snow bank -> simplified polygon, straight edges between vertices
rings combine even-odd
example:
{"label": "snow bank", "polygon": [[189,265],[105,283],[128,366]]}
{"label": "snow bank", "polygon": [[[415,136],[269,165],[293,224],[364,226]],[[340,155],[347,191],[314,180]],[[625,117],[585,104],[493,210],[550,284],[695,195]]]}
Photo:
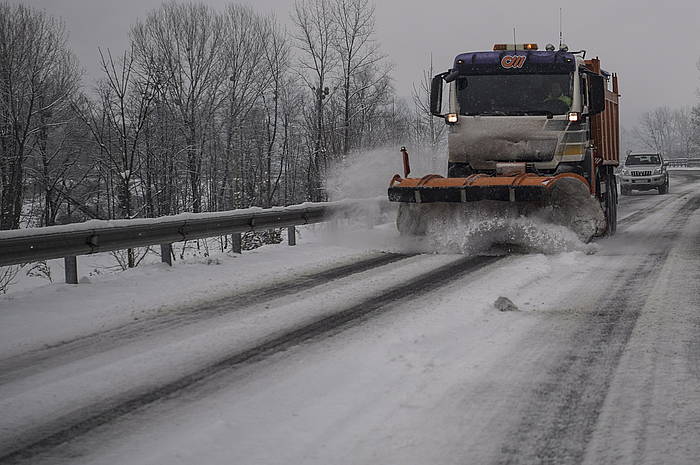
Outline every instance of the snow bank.
{"label": "snow bank", "polygon": [[5,357],[93,332],[125,324],[131,321],[198,305],[288,280],[290,276],[319,272],[327,268],[360,260],[369,256],[365,251],[346,247],[312,244],[300,235],[300,244],[294,248],[282,244],[265,246],[240,255],[217,251],[213,245],[205,252],[206,241],[200,241],[202,248],[198,256],[196,247],[186,249],[184,260],[179,257],[172,268],[160,263],[158,254],[148,255],[138,267],[120,272],[111,253],[101,253],[78,258],[78,267],[81,279],[88,278],[91,284],[63,285],[63,260],[48,260],[54,283],[45,278],[27,276],[22,273],[6,295],[0,295],[0,354]]}

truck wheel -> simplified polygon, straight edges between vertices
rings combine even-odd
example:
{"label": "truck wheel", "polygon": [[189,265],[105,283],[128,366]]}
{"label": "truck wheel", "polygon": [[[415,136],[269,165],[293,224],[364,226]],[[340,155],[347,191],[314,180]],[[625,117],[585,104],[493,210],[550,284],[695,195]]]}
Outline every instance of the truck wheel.
{"label": "truck wheel", "polygon": [[621,187],[621,195],[630,195],[630,189],[625,187]]}
{"label": "truck wheel", "polygon": [[617,222],[617,185],[613,171],[610,169],[607,173],[605,181],[606,185],[606,192],[604,202],[606,220],[607,224],[606,235],[611,236],[615,234]]}
{"label": "truck wheel", "polygon": [[662,195],[667,194],[668,192],[668,184],[664,184],[664,185],[659,187],[658,190],[659,194]]}

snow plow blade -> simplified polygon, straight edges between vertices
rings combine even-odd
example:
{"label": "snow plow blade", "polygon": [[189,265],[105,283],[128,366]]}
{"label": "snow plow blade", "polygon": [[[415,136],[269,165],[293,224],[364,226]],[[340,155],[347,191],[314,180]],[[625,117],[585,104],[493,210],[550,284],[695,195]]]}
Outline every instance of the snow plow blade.
{"label": "snow plow blade", "polygon": [[553,176],[539,176],[528,172],[514,176],[491,176],[484,174],[477,174],[464,178],[447,178],[437,175],[428,175],[421,178],[402,178],[397,174],[392,180],[388,192],[389,200],[401,203],[397,220],[397,227],[402,234],[419,235],[425,234],[430,224],[436,222],[436,216],[458,214],[459,205],[451,210],[443,204],[465,204],[482,201],[507,202],[502,211],[515,211],[519,215],[528,215],[535,212],[549,222],[566,226],[577,234],[581,240],[587,242],[594,236],[602,234],[606,227],[605,216],[599,202],[592,196],[589,184],[582,176],[572,173],[564,173]]}
{"label": "snow plow blade", "polygon": [[447,178],[437,175],[429,175],[422,178],[412,178],[402,179],[397,175],[392,179],[389,189],[389,201],[416,203],[447,202],[469,202],[485,200],[520,202],[550,202],[551,189],[561,178],[573,178],[579,180],[588,190],[588,184],[584,178],[575,174],[566,173],[555,176],[538,176],[531,174],[527,174],[515,176],[491,176],[479,174],[464,178]]}

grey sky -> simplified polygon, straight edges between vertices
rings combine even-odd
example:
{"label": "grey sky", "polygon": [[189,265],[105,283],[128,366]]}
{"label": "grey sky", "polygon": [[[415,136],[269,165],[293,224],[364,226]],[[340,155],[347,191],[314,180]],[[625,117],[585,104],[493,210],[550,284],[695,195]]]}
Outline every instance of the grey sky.
{"label": "grey sky", "polygon": [[[564,39],[571,49],[586,49],[589,56],[599,56],[605,69],[619,73],[622,96],[622,122],[627,127],[634,125],[643,112],[660,105],[675,107],[698,103],[697,89],[700,85],[697,63],[700,58],[700,0],[602,0],[570,1],[541,0],[519,1],[510,0],[486,1],[454,0],[426,1],[400,0],[376,0],[377,37],[394,65],[395,84],[400,95],[410,96],[412,83],[420,79],[432,53],[436,71],[447,70],[456,54],[466,51],[490,49],[495,42],[512,42],[512,29],[516,26],[518,42],[536,41],[542,48],[548,42],[557,43],[558,37],[559,7],[564,9]],[[86,82],[91,82],[98,73],[97,46],[121,51],[128,46],[128,29],[135,20],[161,4],[162,0],[21,0],[25,4],[46,9],[49,13],[63,17],[70,32],[71,44],[87,73]],[[289,24],[289,12],[294,0],[240,0],[262,12],[274,12],[282,22]],[[220,8],[228,0],[205,0],[211,7]]]}

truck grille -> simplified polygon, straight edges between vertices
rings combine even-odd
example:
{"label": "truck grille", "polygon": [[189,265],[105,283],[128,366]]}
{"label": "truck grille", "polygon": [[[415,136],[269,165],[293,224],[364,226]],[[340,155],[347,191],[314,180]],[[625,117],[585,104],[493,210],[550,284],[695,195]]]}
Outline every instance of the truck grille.
{"label": "truck grille", "polygon": [[631,175],[634,176],[651,176],[652,172],[653,171],[649,170],[647,171],[631,171]]}

